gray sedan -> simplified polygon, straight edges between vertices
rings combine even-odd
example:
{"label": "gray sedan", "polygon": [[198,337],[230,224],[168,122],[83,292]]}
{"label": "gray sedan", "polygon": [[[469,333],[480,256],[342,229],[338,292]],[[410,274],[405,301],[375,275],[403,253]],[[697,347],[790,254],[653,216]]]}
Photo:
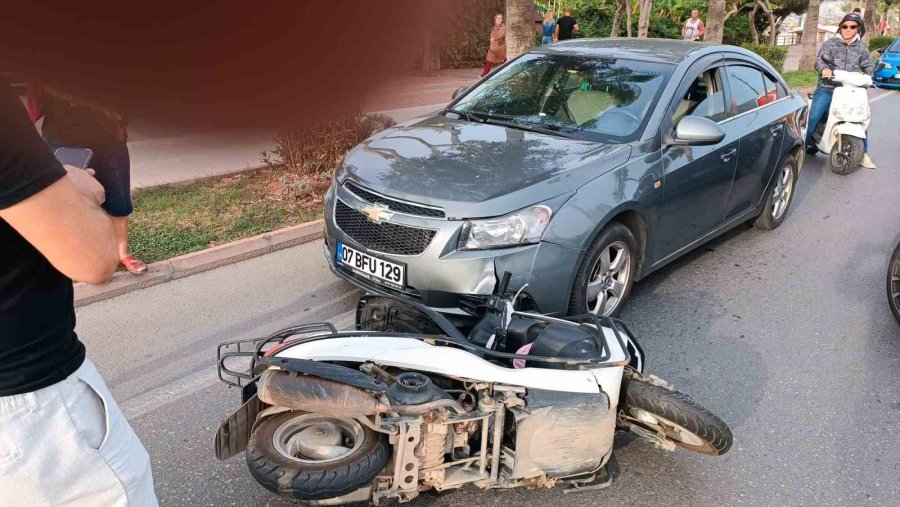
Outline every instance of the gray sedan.
{"label": "gray sedan", "polygon": [[548,314],[616,314],[628,296],[634,282],[716,236],[748,220],[765,229],[775,228],[786,218],[803,158],[801,132],[807,104],[765,60],[742,48],[673,40],[631,39],[581,40],[543,46],[516,58],[466,90],[460,90],[446,109],[403,123],[379,133],[350,151],[337,169],[325,203],[325,253],[332,271],[363,288],[408,296],[450,313],[491,293],[504,272],[512,273],[511,288],[524,288],[524,307]]}

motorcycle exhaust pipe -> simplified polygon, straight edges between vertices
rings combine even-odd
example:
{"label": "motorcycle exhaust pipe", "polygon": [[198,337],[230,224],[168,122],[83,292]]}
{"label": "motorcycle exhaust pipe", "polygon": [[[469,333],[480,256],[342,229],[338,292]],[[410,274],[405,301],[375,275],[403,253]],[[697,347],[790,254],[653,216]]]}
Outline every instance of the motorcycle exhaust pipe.
{"label": "motorcycle exhaust pipe", "polygon": [[342,383],[306,375],[297,375],[283,370],[269,369],[262,374],[257,384],[257,393],[260,400],[270,405],[336,417],[370,416],[390,412],[394,412],[403,415],[422,415],[441,408],[449,408],[460,414],[466,414],[466,410],[459,401],[451,399],[443,399],[416,405],[390,405],[380,402],[365,390]]}
{"label": "motorcycle exhaust pipe", "polygon": [[298,375],[282,370],[271,369],[264,372],[259,379],[257,390],[259,399],[268,404],[275,406],[338,417],[350,417],[362,415],[373,415],[389,411],[391,407],[379,402],[365,390],[342,383],[321,378],[304,375]]}

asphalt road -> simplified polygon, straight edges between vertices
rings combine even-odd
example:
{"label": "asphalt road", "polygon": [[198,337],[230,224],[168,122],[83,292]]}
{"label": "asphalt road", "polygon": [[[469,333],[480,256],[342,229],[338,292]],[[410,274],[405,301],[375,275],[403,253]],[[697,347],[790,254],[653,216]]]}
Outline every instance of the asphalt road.
{"label": "asphalt road", "polygon": [[[887,306],[884,283],[889,255],[900,238],[900,92],[874,102],[870,152],[881,168],[840,177],[828,172],[824,155],[807,159],[788,219],[778,230],[768,232],[742,227],[697,250],[638,284],[622,316],[637,334],[649,356],[648,370],[666,379],[723,418],[735,433],[735,446],[724,458],[710,458],[679,451],[673,455],[620,435],[613,460],[616,481],[610,490],[564,495],[559,491],[482,492],[472,489],[418,499],[413,506],[542,504],[549,507],[634,504],[707,505],[802,505],[895,504],[900,492],[900,439],[900,329]],[[357,292],[326,271],[320,243],[313,243],[95,304],[78,310],[78,331],[152,457],[159,500],[166,506],[231,505],[292,505],[291,501],[274,497],[251,479],[241,456],[220,463],[214,458],[212,443],[217,423],[239,403],[239,393],[214,380],[214,346],[222,340],[259,336],[294,323],[331,319],[341,325],[350,325]]]}

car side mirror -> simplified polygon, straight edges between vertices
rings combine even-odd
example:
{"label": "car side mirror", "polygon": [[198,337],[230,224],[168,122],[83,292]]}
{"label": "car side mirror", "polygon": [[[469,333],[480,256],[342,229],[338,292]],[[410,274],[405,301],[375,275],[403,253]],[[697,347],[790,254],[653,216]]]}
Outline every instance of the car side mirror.
{"label": "car side mirror", "polygon": [[887,48],[879,48],[875,50],[878,54],[883,55],[886,49]]}
{"label": "car side mirror", "polygon": [[726,133],[718,124],[706,118],[695,116],[686,116],[680,120],[675,129],[674,139],[672,144],[683,145],[712,145],[720,143],[725,137]]}
{"label": "car side mirror", "polygon": [[453,92],[452,96],[452,100],[455,100],[467,90],[468,90],[468,87],[463,86],[458,88]]}

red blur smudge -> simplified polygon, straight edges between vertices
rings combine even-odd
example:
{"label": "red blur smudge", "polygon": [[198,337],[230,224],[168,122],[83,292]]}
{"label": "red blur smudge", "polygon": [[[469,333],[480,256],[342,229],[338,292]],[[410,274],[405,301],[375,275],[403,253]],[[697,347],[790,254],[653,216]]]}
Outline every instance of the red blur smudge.
{"label": "red blur smudge", "polygon": [[398,73],[408,71],[420,58],[426,30],[436,39],[444,36],[445,21],[455,7],[453,0],[402,0],[229,2],[202,0],[135,2],[13,1],[6,8],[0,27],[5,42],[0,49],[0,70],[48,82],[90,99],[104,102],[129,116],[177,122],[276,126],[310,124],[340,113],[358,110],[367,93]]}

